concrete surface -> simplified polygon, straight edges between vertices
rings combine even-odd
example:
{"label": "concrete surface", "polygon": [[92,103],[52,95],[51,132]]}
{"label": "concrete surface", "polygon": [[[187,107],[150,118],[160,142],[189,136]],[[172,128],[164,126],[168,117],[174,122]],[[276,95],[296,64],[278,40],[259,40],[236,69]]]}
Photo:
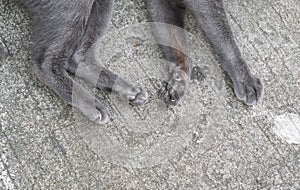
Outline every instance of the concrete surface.
{"label": "concrete surface", "polygon": [[[0,189],[300,189],[300,147],[299,143],[300,91],[300,0],[273,1],[269,0],[232,0],[226,2],[230,23],[243,53],[253,72],[263,80],[265,85],[264,101],[253,107],[247,107],[234,97],[231,84],[221,71],[215,58],[189,15],[187,29],[197,36],[199,43],[191,51],[195,68],[189,92],[181,105],[167,109],[157,97],[155,89],[159,86],[162,74],[159,65],[148,64],[148,59],[161,58],[157,45],[144,44],[134,37],[128,41],[136,45],[112,57],[107,66],[129,80],[145,86],[150,95],[150,99],[145,106],[135,108],[106,93],[103,100],[111,110],[114,120],[107,125],[99,126],[89,121],[79,112],[63,102],[33,75],[30,68],[30,21],[26,13],[11,2],[0,0],[0,30],[1,42],[8,47],[10,56],[0,62],[0,98]],[[148,21],[144,3],[139,0],[116,0],[116,8],[109,31]]]}

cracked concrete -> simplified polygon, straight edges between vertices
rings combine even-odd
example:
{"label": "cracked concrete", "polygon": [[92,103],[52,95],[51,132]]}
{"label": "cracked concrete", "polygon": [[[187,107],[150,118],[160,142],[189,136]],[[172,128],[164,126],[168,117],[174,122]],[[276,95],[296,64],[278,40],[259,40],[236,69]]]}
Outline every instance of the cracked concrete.
{"label": "cracked concrete", "polygon": [[[161,55],[156,45],[129,41],[135,45],[112,57],[107,66],[129,80],[145,86],[150,96],[150,100],[146,105],[139,108],[132,107],[112,95],[96,92],[104,97],[103,101],[108,106],[114,117],[112,122],[106,125],[100,126],[89,121],[78,111],[67,105],[33,75],[30,68],[30,20],[26,13],[12,2],[0,0],[0,43],[4,43],[8,48],[8,57],[0,62],[0,98],[0,189],[229,189],[300,189],[300,146],[288,133],[280,134],[287,126],[299,132],[300,104],[300,2],[296,0],[277,1],[243,0],[233,0],[225,2],[231,26],[242,52],[252,71],[263,80],[265,87],[264,100],[254,107],[248,107],[237,100],[232,91],[232,86],[228,79],[222,72],[215,58],[191,17],[187,16],[187,29],[197,37],[199,43],[192,43],[191,54],[195,68],[189,92],[181,105],[167,109],[157,97],[156,90],[161,81],[162,73],[160,67],[163,63],[154,66],[150,64],[149,59],[160,59]],[[110,32],[139,23],[149,21],[143,1],[116,0],[116,8],[110,28]]]}

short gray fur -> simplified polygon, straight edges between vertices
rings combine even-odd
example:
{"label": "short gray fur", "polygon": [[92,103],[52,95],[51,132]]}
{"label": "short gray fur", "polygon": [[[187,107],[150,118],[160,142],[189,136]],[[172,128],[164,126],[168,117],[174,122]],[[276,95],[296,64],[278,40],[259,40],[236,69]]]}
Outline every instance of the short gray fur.
{"label": "short gray fur", "polygon": [[[111,15],[113,10],[113,0],[88,0],[84,1],[62,0],[53,1],[43,0],[38,1],[34,0],[18,0],[33,18],[33,62],[32,67],[35,74],[48,86],[55,91],[57,95],[68,103],[72,104],[72,90],[75,82],[70,75],[76,74],[77,65],[81,62],[85,62],[86,54],[89,49],[105,32],[111,19]],[[236,44],[225,14],[224,6],[222,0],[209,1],[210,0],[193,0],[177,1],[148,0],[146,2],[148,9],[153,21],[171,24],[183,28],[184,26],[184,16],[186,12],[186,8],[191,11],[220,60],[223,69],[233,81],[235,93],[238,99],[242,100],[249,105],[255,104],[262,96],[263,92],[263,87],[261,81],[252,75],[241,54],[240,50]],[[159,92],[167,105],[176,104],[185,93],[189,79],[190,69],[190,64],[188,58],[179,50],[169,47],[161,46],[166,59],[171,62],[174,63],[175,67],[170,67],[170,78],[164,85]],[[118,76],[110,71],[103,68],[97,83],[98,88],[108,91],[116,91],[136,105],[141,105],[147,100],[147,92],[141,87],[136,87],[125,81],[122,82],[118,87],[113,89],[114,82]],[[108,121],[109,117],[107,112],[102,104],[96,99],[95,104],[100,114],[99,120],[102,122]],[[185,34],[178,34],[179,41],[177,45],[183,47],[186,40]],[[154,32],[159,41],[160,35],[159,29]],[[167,31],[167,35],[172,35],[172,31]]]}

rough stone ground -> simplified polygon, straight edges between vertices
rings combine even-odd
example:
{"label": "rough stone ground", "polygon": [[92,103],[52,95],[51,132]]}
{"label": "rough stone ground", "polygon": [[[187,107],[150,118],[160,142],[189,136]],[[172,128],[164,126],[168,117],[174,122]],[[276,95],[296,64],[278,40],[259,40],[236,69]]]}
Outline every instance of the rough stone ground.
{"label": "rough stone ground", "polygon": [[[107,66],[129,80],[144,85],[151,96],[145,107],[135,108],[106,93],[103,100],[111,110],[114,120],[108,124],[101,126],[88,121],[80,112],[67,105],[33,75],[30,68],[30,21],[26,13],[12,2],[0,0],[0,42],[5,43],[11,55],[0,62],[0,154],[0,189],[300,189],[300,150],[299,141],[300,91],[300,1],[296,0],[275,1],[267,0],[232,0],[226,2],[230,23],[243,53],[253,72],[263,80],[265,85],[264,100],[254,107],[248,107],[236,100],[232,91],[232,85],[219,68],[218,63],[189,15],[187,29],[198,37],[199,45],[191,49],[195,70],[189,93],[180,106],[167,109],[157,97],[155,90],[160,83],[161,73],[155,63],[147,60],[161,55],[156,45],[145,44],[136,37],[128,40],[135,45],[112,57]],[[143,1],[137,0],[116,0],[116,7],[110,29],[111,31],[135,24],[149,21]],[[274,130],[279,127],[295,129],[294,133],[287,136]],[[113,39],[118,42],[118,38]]]}

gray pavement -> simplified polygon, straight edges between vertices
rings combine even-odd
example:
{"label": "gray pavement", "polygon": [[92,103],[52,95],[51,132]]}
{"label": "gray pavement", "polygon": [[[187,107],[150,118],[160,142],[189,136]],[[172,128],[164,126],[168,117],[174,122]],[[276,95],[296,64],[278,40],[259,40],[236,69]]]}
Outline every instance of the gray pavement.
{"label": "gray pavement", "polygon": [[[133,25],[149,21],[144,3],[139,0],[116,0],[116,6],[109,32],[126,31],[125,39],[129,46],[121,52],[116,53],[105,65],[128,80],[145,86],[150,96],[146,105],[136,108],[112,95],[96,91],[95,93],[102,96],[113,117],[112,121],[105,125],[98,125],[88,120],[77,110],[66,104],[34,76],[30,68],[30,18],[15,3],[4,0],[0,0],[0,42],[8,46],[9,56],[0,62],[0,155],[0,189],[300,189],[300,46],[300,0],[273,1],[269,0],[234,0],[226,1],[229,19],[236,38],[245,58],[254,74],[264,80],[265,90],[263,101],[250,108],[237,100],[232,91],[232,85],[221,69],[213,53],[196,26],[191,16],[187,17],[187,29],[196,36],[190,36],[192,43],[191,49],[194,71],[188,94],[179,106],[168,108],[158,99],[156,91],[163,77],[161,54],[156,44],[146,43],[138,34],[130,33]],[[120,44],[125,42],[113,35],[105,38]]]}

